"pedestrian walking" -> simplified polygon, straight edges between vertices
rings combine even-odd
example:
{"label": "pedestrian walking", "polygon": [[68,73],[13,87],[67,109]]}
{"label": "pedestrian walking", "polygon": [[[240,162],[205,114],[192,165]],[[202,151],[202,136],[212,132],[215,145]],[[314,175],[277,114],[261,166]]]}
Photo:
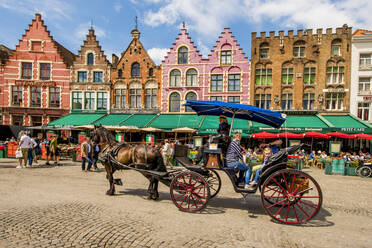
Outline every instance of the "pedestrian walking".
{"label": "pedestrian walking", "polygon": [[36,144],[35,148],[34,149],[35,156],[34,157],[35,165],[39,165],[38,161],[41,157],[42,153],[41,146],[42,138],[42,134],[39,133],[35,139],[34,140]]}
{"label": "pedestrian walking", "polygon": [[93,167],[95,171],[98,171],[97,162],[98,162],[98,158],[100,150],[100,149],[99,145],[95,145],[94,147],[93,154]]}
{"label": "pedestrian walking", "polygon": [[[81,145],[81,149],[82,165],[82,171],[85,172],[90,171],[92,164],[92,160],[93,148],[89,137],[86,137]],[[86,169],[85,165],[88,160],[88,165]]]}
{"label": "pedestrian walking", "polygon": [[169,142],[168,143],[168,139],[166,139],[165,138],[164,143],[162,150],[162,155],[165,166],[167,166],[169,162],[169,156],[170,156],[172,151],[171,150],[171,146]]}
{"label": "pedestrian walking", "polygon": [[52,159],[53,157],[54,162],[54,166],[59,165],[59,150],[58,146],[57,135],[53,135],[50,142],[50,154]]}
{"label": "pedestrian walking", "polygon": [[[22,157],[19,157],[19,165],[15,168],[26,168],[27,166],[28,152],[29,146],[31,142],[30,137],[27,136],[24,130],[20,132],[20,137],[19,141],[18,146],[22,155]],[[22,158],[23,160],[23,166],[22,163]]]}
{"label": "pedestrian walking", "polygon": [[30,139],[28,147],[28,163],[29,167],[32,167],[33,162],[35,155],[35,154],[34,150],[37,144],[36,143],[33,138],[30,137],[30,133],[27,134],[27,135]]}

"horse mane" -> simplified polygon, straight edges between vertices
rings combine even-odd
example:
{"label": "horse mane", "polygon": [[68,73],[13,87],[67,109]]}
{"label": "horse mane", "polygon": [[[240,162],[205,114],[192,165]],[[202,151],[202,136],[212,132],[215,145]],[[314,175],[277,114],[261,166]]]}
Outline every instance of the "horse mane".
{"label": "horse mane", "polygon": [[101,126],[102,127],[97,128],[98,133],[104,140],[106,142],[111,146],[116,145],[119,143],[112,134],[112,133],[105,128]]}

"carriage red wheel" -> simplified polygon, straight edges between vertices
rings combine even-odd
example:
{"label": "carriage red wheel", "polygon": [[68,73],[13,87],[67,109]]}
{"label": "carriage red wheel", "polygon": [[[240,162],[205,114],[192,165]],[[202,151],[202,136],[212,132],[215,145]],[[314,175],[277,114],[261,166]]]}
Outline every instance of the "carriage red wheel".
{"label": "carriage red wheel", "polygon": [[170,187],[170,192],[173,203],[182,211],[189,212],[196,212],[201,210],[205,208],[207,203],[210,198],[210,191],[209,186],[207,182],[204,177],[197,173],[193,172],[182,172],[175,177],[172,181]]}
{"label": "carriage red wheel", "polygon": [[210,198],[212,198],[216,196],[219,192],[221,188],[221,179],[219,175],[216,171],[212,170],[209,170],[208,176],[205,177],[206,181],[207,180],[210,190]]}
{"label": "carriage red wheel", "polygon": [[263,185],[261,193],[261,201],[267,213],[273,218],[281,222],[288,224],[299,224],[307,221],[314,217],[320,210],[322,203],[322,192],[319,185],[314,178],[304,172],[296,170],[281,170],[274,173],[266,179]]}

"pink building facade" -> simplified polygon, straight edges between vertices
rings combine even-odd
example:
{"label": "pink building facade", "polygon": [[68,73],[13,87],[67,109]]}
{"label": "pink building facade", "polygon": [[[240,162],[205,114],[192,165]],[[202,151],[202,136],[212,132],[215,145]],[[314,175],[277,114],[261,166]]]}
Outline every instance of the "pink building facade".
{"label": "pink building facade", "polygon": [[192,110],[181,106],[186,100],[215,100],[247,104],[249,103],[250,73],[250,63],[232,34],[228,28],[224,30],[207,58],[203,58],[189,36],[186,29],[184,27],[162,63],[162,76],[163,82],[161,111],[167,113],[175,113],[192,112]]}
{"label": "pink building facade", "polygon": [[68,113],[70,104],[70,92],[69,88],[70,72],[69,66],[71,65],[75,55],[55,41],[54,41],[42,19],[40,14],[36,14],[35,18],[29,26],[16,48],[4,65],[4,75],[2,79],[1,86],[3,95],[0,107],[4,125],[12,125],[37,126],[45,124]]}

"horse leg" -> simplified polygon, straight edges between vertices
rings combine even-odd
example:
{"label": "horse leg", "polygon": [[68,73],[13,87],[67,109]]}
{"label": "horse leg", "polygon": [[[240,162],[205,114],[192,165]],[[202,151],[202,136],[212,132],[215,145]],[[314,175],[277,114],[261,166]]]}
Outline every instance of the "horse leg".
{"label": "horse leg", "polygon": [[155,178],[153,180],[153,191],[152,198],[153,200],[157,200],[159,197],[158,186],[159,180]]}
{"label": "horse leg", "polygon": [[153,189],[153,183],[152,178],[148,178],[149,180],[149,186],[147,191],[148,195],[147,199],[151,200],[152,199]]}
{"label": "horse leg", "polygon": [[109,165],[105,164],[105,169],[107,174],[106,177],[108,179],[110,187],[108,191],[107,190],[106,195],[113,195],[115,194],[115,190],[113,174],[114,173],[113,168]]}

